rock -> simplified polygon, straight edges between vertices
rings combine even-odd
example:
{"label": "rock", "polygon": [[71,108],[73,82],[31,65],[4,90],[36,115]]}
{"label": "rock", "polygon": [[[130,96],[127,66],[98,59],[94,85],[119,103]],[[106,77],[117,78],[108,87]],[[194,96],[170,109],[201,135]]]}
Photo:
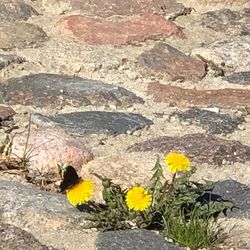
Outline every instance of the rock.
{"label": "rock", "polygon": [[163,236],[159,235],[154,232],[147,230],[122,230],[118,231],[113,231],[105,232],[99,235],[97,239],[97,249],[100,250],[152,250],[150,249],[159,250],[179,250],[184,249],[171,244],[164,240]]}
{"label": "rock", "polygon": [[250,48],[250,42],[242,39],[237,41],[223,40],[217,41],[207,45],[192,50],[192,55],[199,55],[209,61],[213,62],[214,64],[219,66],[222,65],[224,70],[230,72],[236,68],[237,72],[244,71],[250,71],[250,64],[249,60]]}
{"label": "rock", "polygon": [[211,111],[198,109],[196,108],[191,108],[184,112],[175,112],[170,116],[177,116],[180,120],[184,121],[188,121],[192,123],[194,123],[203,128],[210,133],[215,134],[222,134],[220,133],[226,134],[231,133],[238,128],[238,126],[244,122],[245,121],[243,117],[238,117],[227,114],[223,114],[217,113]]}
{"label": "rock", "polygon": [[193,161],[199,163],[206,163],[216,165],[221,165],[225,162],[232,163],[239,162],[244,163],[250,160],[250,147],[243,145],[238,141],[228,140],[221,139],[209,134],[198,133],[194,134],[190,134],[179,137],[164,136],[148,140],[134,145],[127,150],[130,152],[151,151],[156,152],[161,152],[167,154],[170,152],[178,152],[182,153],[187,156]]}
{"label": "rock", "polygon": [[152,121],[138,114],[117,112],[88,111],[86,112],[76,112],[60,114],[53,116],[48,116],[42,115],[37,113],[33,115],[32,120],[36,124],[47,127],[60,127],[73,134],[81,135],[90,134],[110,134],[114,135],[121,134],[127,134],[131,133],[136,130],[152,125],[153,123]]}
{"label": "rock", "polygon": [[1,122],[12,119],[12,118],[15,113],[15,111],[10,107],[4,106],[0,106],[0,124],[1,126]]}
{"label": "rock", "polygon": [[151,168],[153,166],[145,164],[141,163],[141,165],[134,161],[134,156],[132,160],[131,153],[124,153],[121,155],[112,155],[104,157],[95,158],[95,159],[89,162],[82,168],[80,172],[80,176],[84,179],[93,179],[95,183],[95,187],[94,200],[101,203],[103,202],[102,193],[103,187],[101,182],[98,178],[93,175],[94,172],[108,178],[112,179],[115,184],[119,184],[124,189],[128,189],[134,186],[139,184],[145,186],[149,184],[149,180],[151,179],[152,175]]}
{"label": "rock", "polygon": [[63,75],[49,74],[39,73],[41,74],[34,74],[10,79],[4,82],[0,86],[0,100],[3,99],[4,103],[14,104],[31,105],[37,107],[51,106],[53,108],[60,108],[69,105],[77,107],[85,106],[89,105],[102,106],[131,107],[134,103],[144,103],[143,99],[137,96],[133,93],[121,87],[114,85],[105,83],[101,81],[86,79],[79,77]]}
{"label": "rock", "polygon": [[232,89],[228,88],[216,90],[208,90],[186,89],[171,85],[163,85],[157,82],[153,82],[148,85],[148,89],[147,94],[152,95],[155,102],[164,102],[171,106],[176,106],[181,108],[194,107],[207,107],[214,106],[222,108],[230,108],[234,109],[241,108],[246,108],[250,107],[250,90],[236,89]]}
{"label": "rock", "polygon": [[0,223],[0,228],[1,238],[0,249],[10,250],[15,249],[24,250],[28,249],[45,250],[49,250],[49,249],[53,250],[55,248],[49,248],[46,246],[42,244],[31,234],[13,225]]}
{"label": "rock", "polygon": [[229,35],[233,35],[240,36],[249,35],[250,33],[250,9],[245,8],[241,11],[233,11],[229,9],[222,9],[214,11],[210,11],[205,13],[202,18],[201,21],[202,26],[213,29],[214,30],[220,32],[224,32]]}
{"label": "rock", "polygon": [[[46,175],[58,176],[58,170],[57,163],[69,163],[73,165],[77,170],[81,169],[82,165],[86,163],[93,158],[92,154],[84,146],[80,141],[73,138],[62,133],[47,130],[43,130],[39,131],[32,130],[29,137],[27,151],[29,160],[28,165],[31,172],[37,175],[48,176]],[[27,134],[21,134],[23,135],[16,136],[13,141],[12,152],[20,157],[22,157],[24,151],[27,138]]]}
{"label": "rock", "polygon": [[38,15],[39,13],[33,8],[29,5],[23,2],[24,1],[14,0],[1,0],[0,7],[0,20],[1,22],[6,21],[19,21],[26,20],[30,17],[34,15]]}
{"label": "rock", "polygon": [[236,72],[230,75],[223,77],[223,80],[227,81],[231,83],[245,85],[250,85],[250,71],[245,71],[247,72]]}
{"label": "rock", "polygon": [[21,63],[25,62],[25,59],[17,56],[16,55],[8,54],[0,54],[0,70],[8,66],[13,63],[21,64]]}
{"label": "rock", "polygon": [[165,74],[169,76],[171,80],[183,80],[197,81],[203,78],[206,73],[205,64],[201,61],[186,55],[180,51],[174,48],[167,44],[157,43],[152,49],[141,54],[138,59],[141,66],[146,67],[150,69],[154,72]]}
{"label": "rock", "polygon": [[210,5],[212,6],[220,4],[220,5],[232,7],[232,5],[241,6],[245,4],[249,4],[249,0],[236,0],[238,1],[232,0],[200,0],[199,3],[201,5]]}
{"label": "rock", "polygon": [[181,29],[172,22],[167,20],[163,17],[156,15],[146,15],[139,17],[134,17],[129,20],[116,22],[87,17],[79,15],[73,15],[61,18],[58,23],[58,26],[62,33],[70,36],[82,41],[95,45],[102,45],[106,44],[115,45],[119,45],[136,42],[142,42],[148,39],[160,38],[164,38],[168,37],[172,35],[183,36]]}
{"label": "rock", "polygon": [[250,187],[231,179],[232,180],[226,180],[217,182],[213,191],[213,193],[217,194],[223,197],[223,199],[232,201],[237,208],[235,208],[231,211],[232,212],[228,211],[228,217],[246,218],[250,219]]}
{"label": "rock", "polygon": [[86,15],[91,15],[96,16],[107,17],[115,15],[126,15],[124,16],[132,15],[155,14],[161,14],[164,7],[166,14],[171,14],[180,11],[185,7],[181,4],[176,2],[176,0],[146,0],[134,1],[124,0],[126,1],[118,0],[95,0],[91,1],[67,0],[63,2],[69,2],[73,10],[77,10],[82,12]]}
{"label": "rock", "polygon": [[42,29],[35,25],[28,23],[24,23],[20,22],[16,23],[1,22],[0,25],[0,49],[9,50],[13,48],[35,47],[39,46],[43,42],[45,42],[48,38],[46,34]]}
{"label": "rock", "polygon": [[[84,228],[88,222],[86,221],[87,213],[85,212],[80,212],[68,203],[65,195],[49,192],[47,192],[15,182],[11,181],[0,180],[0,197],[1,201],[0,206],[0,211],[1,223],[12,224],[30,233],[43,244],[59,249],[71,250],[72,249],[94,249],[95,245],[96,233],[92,232],[87,232]],[[33,247],[30,249],[37,249]]]}

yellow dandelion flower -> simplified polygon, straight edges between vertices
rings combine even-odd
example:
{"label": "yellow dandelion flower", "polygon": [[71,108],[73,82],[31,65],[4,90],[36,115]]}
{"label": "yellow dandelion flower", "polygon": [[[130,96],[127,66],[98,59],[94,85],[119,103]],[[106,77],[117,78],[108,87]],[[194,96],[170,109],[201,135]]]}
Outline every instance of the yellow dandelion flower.
{"label": "yellow dandelion flower", "polygon": [[152,196],[149,194],[147,193],[149,192],[142,187],[136,186],[129,190],[126,195],[126,203],[129,208],[130,209],[138,211],[143,211],[148,208],[151,204],[152,200]]}
{"label": "yellow dandelion flower", "polygon": [[190,169],[190,160],[185,156],[179,153],[169,153],[164,160],[164,161],[167,165],[168,170],[173,173],[185,171],[189,171]]}
{"label": "yellow dandelion flower", "polygon": [[88,202],[93,194],[94,185],[92,181],[90,180],[80,180],[77,184],[70,188],[66,190],[66,194],[67,198],[71,204],[75,206],[83,204],[86,202]]}

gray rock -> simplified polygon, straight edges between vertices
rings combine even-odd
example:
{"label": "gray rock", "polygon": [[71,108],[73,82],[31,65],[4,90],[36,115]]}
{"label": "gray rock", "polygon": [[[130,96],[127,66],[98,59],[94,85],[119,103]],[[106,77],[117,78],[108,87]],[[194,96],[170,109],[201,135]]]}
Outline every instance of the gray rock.
{"label": "gray rock", "polygon": [[23,58],[19,57],[15,55],[8,54],[4,55],[6,54],[0,54],[0,70],[4,68],[5,67],[9,66],[10,64],[15,63],[20,64],[24,62],[26,60]]}
{"label": "gray rock", "polygon": [[229,35],[235,35],[240,36],[249,35],[250,33],[250,9],[244,8],[246,9],[244,9],[240,11],[233,11],[229,9],[223,9],[212,11],[206,12],[203,16],[201,22],[201,24],[205,27],[210,28],[216,31],[220,32],[224,32]]}
{"label": "gray rock", "polygon": [[229,217],[246,218],[250,219],[250,187],[231,179],[232,180],[226,180],[217,182],[213,191],[213,193],[217,194],[223,197],[223,199],[232,201],[237,208],[235,208],[230,212],[229,210],[228,215]]}
{"label": "gray rock", "polygon": [[243,117],[239,117],[227,114],[219,114],[211,111],[199,109],[197,108],[191,108],[184,112],[174,112],[174,113],[170,115],[177,116],[180,120],[187,121],[197,124],[202,127],[209,132],[213,134],[222,134],[222,133],[226,134],[231,133],[238,128],[238,126],[244,122],[244,118]]}
{"label": "gray rock", "polygon": [[47,116],[39,114],[34,114],[32,117],[32,121],[39,125],[47,127],[60,127],[73,134],[83,135],[86,134],[110,134],[114,135],[121,134],[129,134],[136,130],[152,125],[153,123],[152,121],[138,114],[115,112],[87,111],[89,112],[78,112],[66,113],[53,116]]}
{"label": "gray rock", "polygon": [[23,2],[24,1],[14,0],[1,0],[0,5],[0,21],[17,21],[26,20],[33,15],[38,15],[38,12],[33,8],[29,5]]}
{"label": "gray rock", "polygon": [[245,85],[250,85],[250,71],[245,71],[247,72],[236,72],[231,75],[223,77],[223,80],[227,81],[231,83]]}
{"label": "gray rock", "polygon": [[39,250],[49,250],[49,249],[53,250],[55,248],[50,248],[42,244],[31,234],[13,225],[0,223],[0,249],[7,250],[11,250],[15,249],[22,250],[32,249]]}
{"label": "gray rock", "polygon": [[48,38],[46,34],[42,29],[35,25],[29,23],[15,22],[0,22],[0,49],[2,49],[9,50],[13,48],[36,47],[42,44],[42,42],[45,42]]}
{"label": "gray rock", "polygon": [[200,163],[206,163],[214,165],[221,165],[225,163],[229,163],[240,162],[245,163],[246,161],[250,161],[250,146],[242,145],[239,141],[221,139],[209,134],[198,133],[194,134],[190,134],[179,137],[164,136],[153,139],[148,140],[134,145],[127,150],[136,152],[145,151],[161,152],[167,154],[170,152],[178,152],[182,153],[187,156],[195,162]]}
{"label": "gray rock", "polygon": [[162,236],[150,231],[146,230],[124,230],[120,231],[111,231],[100,234],[97,240],[97,250],[154,250],[180,250],[184,248],[182,248],[175,246],[170,243],[166,242]]}
{"label": "gray rock", "polygon": [[[96,233],[88,232],[84,231],[84,228],[88,222],[86,219],[88,213],[78,211],[75,207],[71,206],[67,200],[65,195],[43,191],[33,186],[28,186],[20,183],[4,180],[0,175],[0,213],[1,223],[12,224],[30,233],[43,244],[57,248],[66,250],[77,249],[94,249],[94,245]],[[27,249],[37,249],[32,247]]]}
{"label": "gray rock", "polygon": [[250,49],[250,42],[241,38],[240,40],[223,40],[217,41],[207,45],[197,48],[192,51],[192,55],[200,56],[220,67],[223,66],[223,70],[230,73],[233,69],[238,72],[245,71],[250,71],[250,63],[249,59]]}
{"label": "gray rock", "polygon": [[203,78],[206,74],[205,65],[203,62],[195,58],[186,55],[180,51],[174,48],[167,44],[157,43],[152,49],[141,54],[138,59],[140,65],[149,68],[152,72],[160,74],[165,74],[169,76],[171,80],[186,80],[197,81]]}
{"label": "gray rock", "polygon": [[172,14],[182,10],[184,7],[182,4],[175,0],[155,0],[153,1],[149,0],[131,1],[127,0],[123,1],[118,0],[92,0],[91,2],[87,1],[71,0],[62,0],[65,2],[69,3],[73,10],[80,11],[87,15],[106,17],[115,15],[128,16],[132,15],[153,14]]}
{"label": "gray rock", "polygon": [[34,74],[10,79],[4,82],[0,86],[0,99],[6,103],[13,104],[31,105],[37,107],[42,107],[50,105],[50,106],[60,108],[66,105],[70,105],[78,107],[87,105],[104,106],[112,105],[126,107],[132,106],[135,103],[144,103],[144,101],[133,93],[123,88],[111,84],[107,84],[101,81],[90,80],[79,77],[72,76],[40,73],[42,74]]}

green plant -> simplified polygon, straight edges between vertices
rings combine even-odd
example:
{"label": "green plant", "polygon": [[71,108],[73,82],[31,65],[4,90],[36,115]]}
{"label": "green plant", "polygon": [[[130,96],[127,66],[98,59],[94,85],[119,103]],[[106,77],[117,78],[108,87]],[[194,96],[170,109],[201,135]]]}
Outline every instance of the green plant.
{"label": "green plant", "polygon": [[169,217],[165,222],[163,233],[168,239],[172,239],[176,243],[181,246],[188,246],[192,250],[197,250],[197,249],[210,247],[222,240],[224,236],[222,228],[218,224],[215,220],[207,217],[200,217],[199,213],[196,213],[196,210],[193,210],[190,219],[186,220],[184,212],[180,212],[178,216]]}
{"label": "green plant", "polygon": [[[93,226],[97,227],[104,231],[111,230],[117,230],[131,228],[141,228],[158,230],[178,244],[189,247],[193,250],[210,246],[216,242],[221,237],[221,230],[217,223],[217,218],[220,213],[226,214],[227,210],[231,209],[235,206],[229,201],[224,200],[220,197],[212,193],[215,184],[211,181],[195,182],[190,179],[197,169],[191,168],[189,159],[183,155],[176,153],[171,153],[166,156],[165,161],[169,171],[173,173],[171,181],[167,180],[164,175],[162,166],[158,157],[153,170],[153,174],[148,187],[135,186],[128,190],[123,190],[120,186],[113,183],[111,179],[99,175],[94,173],[102,182],[103,189],[102,193],[104,204],[89,203],[91,209],[90,220],[93,221]],[[77,196],[78,192],[74,192],[74,200],[77,200]],[[74,174],[78,180],[76,173]]]}

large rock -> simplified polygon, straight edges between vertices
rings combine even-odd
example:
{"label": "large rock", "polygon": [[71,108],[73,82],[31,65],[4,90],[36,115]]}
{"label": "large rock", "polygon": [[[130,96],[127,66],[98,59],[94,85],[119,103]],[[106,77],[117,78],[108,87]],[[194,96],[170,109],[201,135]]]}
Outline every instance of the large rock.
{"label": "large rock", "polygon": [[236,72],[230,75],[223,77],[223,80],[230,82],[229,83],[245,85],[250,85],[250,71],[247,71],[243,72]]}
{"label": "large rock", "polygon": [[180,120],[185,121],[199,125],[210,133],[215,134],[221,134],[221,133],[225,134],[234,132],[239,126],[241,124],[245,121],[243,117],[241,116],[237,116],[228,114],[224,114],[213,112],[208,110],[204,110],[195,108],[191,108],[184,112],[175,112],[170,116],[177,116]]}
{"label": "large rock", "polygon": [[235,207],[232,211],[228,211],[228,217],[246,218],[250,219],[250,187],[231,179],[232,180],[226,180],[217,182],[213,191],[213,193],[220,195],[223,199],[228,200],[233,202],[236,208]]}
{"label": "large rock", "polygon": [[26,232],[26,231],[12,225],[8,224],[4,224],[0,223],[0,228],[1,238],[0,249],[9,250],[17,249],[22,250],[32,249],[41,250],[49,250],[49,249],[53,250],[55,248],[49,248],[46,246],[42,244],[30,233]]}
{"label": "large rock", "polygon": [[22,63],[26,60],[25,59],[12,54],[0,54],[0,70],[8,66],[13,63],[21,64]]}
{"label": "large rock", "polygon": [[90,105],[101,106],[106,106],[127,107],[131,106],[135,103],[144,103],[143,98],[138,97],[133,93],[123,88],[111,84],[107,84],[101,81],[86,79],[79,77],[72,76],[40,73],[42,74],[34,74],[20,77],[12,78],[4,82],[0,86],[0,101],[14,105],[16,104],[31,105],[37,107],[51,106],[53,108],[61,108],[67,105],[75,106],[77,107]]}
{"label": "large rock", "polygon": [[80,11],[86,15],[91,15],[96,16],[107,17],[115,15],[131,15],[154,14],[161,14],[164,8],[166,14],[170,14],[178,12],[184,8],[184,6],[175,0],[142,0],[138,1],[122,0],[94,0],[90,1],[72,0],[65,0],[61,2],[66,2],[71,6],[72,10]]}
{"label": "large rock", "polygon": [[47,116],[39,114],[34,114],[32,118],[33,122],[39,125],[47,127],[59,127],[64,129],[69,132],[77,135],[92,134],[109,134],[113,135],[124,134],[129,134],[137,130],[153,124],[152,121],[138,114],[114,112],[88,111],[86,112],[78,112],[66,113],[53,116]]}
{"label": "large rock", "polygon": [[36,47],[42,44],[42,42],[45,42],[48,38],[46,34],[42,29],[35,25],[28,23],[24,23],[20,22],[16,23],[6,22],[2,23],[1,21],[0,26],[0,49],[10,50],[10,49],[14,48],[35,47]]}
{"label": "large rock", "polygon": [[105,232],[101,234],[97,239],[97,250],[153,250],[151,249],[158,250],[179,250],[184,249],[167,242],[162,236],[148,230],[122,230],[116,231]]}
{"label": "large rock", "polygon": [[221,9],[219,10],[206,12],[203,16],[201,20],[201,24],[205,27],[210,28],[216,31],[220,32],[224,32],[229,35],[234,35],[238,36],[239,35],[241,36],[250,34],[250,9],[245,8],[241,11],[233,11],[229,9]]}
{"label": "large rock", "polygon": [[243,71],[250,71],[250,64],[249,60],[250,48],[250,42],[246,40],[241,39],[235,41],[227,40],[223,40],[217,41],[207,45],[199,47],[200,48],[193,49],[192,54],[197,56],[199,55],[206,59],[206,60],[210,61],[219,66],[219,67],[223,65],[223,70],[230,72],[234,69],[238,72]]}
{"label": "large rock", "polygon": [[0,5],[0,21],[17,21],[26,20],[33,15],[38,15],[39,13],[33,8],[29,5],[22,1],[16,0],[1,0]]}
{"label": "large rock", "polygon": [[[95,241],[97,233],[84,230],[84,228],[88,222],[86,221],[87,213],[85,212],[80,212],[68,203],[65,195],[61,194],[47,192],[12,181],[7,181],[0,179],[0,211],[1,223],[12,224],[30,233],[43,244],[49,246],[59,249],[71,250],[72,249],[83,249],[90,250],[95,249]],[[25,249],[37,249],[33,246],[30,248]]]}
{"label": "large rock", "polygon": [[154,48],[140,55],[139,60],[139,64],[152,70],[153,72],[165,74],[169,76],[171,80],[186,80],[197,81],[203,78],[206,73],[205,64],[201,61],[194,58],[186,55],[180,51],[174,48],[167,44],[157,43]]}
{"label": "large rock", "polygon": [[73,37],[81,41],[96,45],[110,44],[111,45],[120,45],[124,44],[137,42],[141,42],[147,39],[164,38],[168,37],[172,35],[182,36],[183,34],[180,28],[170,21],[167,20],[163,17],[156,15],[146,15],[132,18],[128,20],[116,22],[87,17],[79,15],[74,15],[61,18],[58,23],[58,26],[62,33]]}
{"label": "large rock", "polygon": [[198,134],[190,134],[179,137],[164,136],[152,139],[147,140],[143,142],[136,144],[129,148],[129,151],[136,151],[134,152],[147,151],[160,152],[166,154],[170,152],[178,152],[182,153],[187,156],[195,162],[200,163],[206,163],[216,165],[221,165],[226,163],[230,163],[240,162],[245,163],[246,161],[250,161],[250,147],[241,144],[241,142],[222,139],[208,134],[196,133]]}
{"label": "large rock", "polygon": [[[78,170],[86,163],[94,157],[92,155],[80,141],[73,138],[65,134],[53,131],[45,130],[38,131],[32,130],[31,131],[28,142],[27,150],[26,152],[27,154],[29,169],[34,175],[42,176],[46,176],[50,175],[54,176],[58,176],[58,170],[57,163],[70,163]],[[16,136],[13,141],[12,152],[20,157],[22,157],[26,146],[27,134],[21,134],[23,135]]]}
{"label": "large rock", "polygon": [[153,82],[148,85],[148,89],[147,94],[152,95],[155,102],[166,102],[169,106],[186,107],[209,107],[213,106],[223,108],[230,108],[234,109],[241,108],[250,108],[250,90],[236,89],[230,89],[230,88],[215,90],[208,90],[186,89],[171,85],[163,85],[157,82]]}

